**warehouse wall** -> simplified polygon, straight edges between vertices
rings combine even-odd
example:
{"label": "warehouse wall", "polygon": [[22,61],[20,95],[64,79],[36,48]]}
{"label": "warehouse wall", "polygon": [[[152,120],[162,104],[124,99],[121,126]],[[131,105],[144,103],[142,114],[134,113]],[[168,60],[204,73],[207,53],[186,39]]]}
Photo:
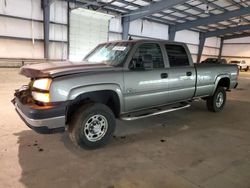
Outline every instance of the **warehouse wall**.
{"label": "warehouse wall", "polygon": [[187,44],[191,54],[194,62],[198,61],[197,60],[198,49],[199,41],[199,33],[197,32],[186,30],[182,30],[184,31],[179,31],[177,32],[175,37],[175,41],[182,42],[183,42]]}
{"label": "warehouse wall", "polygon": [[103,13],[90,11],[86,9],[75,9],[70,12],[70,44],[69,51],[70,49],[69,59],[72,61],[81,61],[93,48],[99,44],[107,41],[108,39],[109,20],[111,16]]}
{"label": "warehouse wall", "polygon": [[225,40],[224,43],[222,51],[222,57],[227,59],[228,61],[233,60],[245,60],[250,66],[250,37],[242,37],[244,38],[239,38],[235,39]]}
{"label": "warehouse wall", "polygon": [[[130,23],[129,35],[133,37],[134,38],[140,38],[159,39],[168,40],[169,36],[168,35],[168,26],[166,25],[161,24],[148,21],[137,20]],[[197,60],[198,49],[199,41],[199,32],[197,32],[186,30],[176,32],[175,41],[184,42],[188,45],[188,46],[193,58],[193,61],[196,62]],[[216,37],[212,37],[207,39],[206,40],[204,49],[202,59],[206,59],[208,57],[218,56],[219,52],[220,43],[220,39]],[[122,38],[122,34],[121,36],[122,31],[121,18],[119,18],[115,17],[110,20],[109,35],[109,41],[116,40],[121,40]]]}
{"label": "warehouse wall", "polygon": [[[15,59],[13,58],[32,59],[42,59],[44,54],[43,49],[43,12],[41,6],[41,0],[0,0],[0,21],[1,25],[0,30],[0,58],[8,58]],[[55,0],[51,6],[50,33],[49,57],[52,59],[66,59],[68,55],[67,26],[68,19],[67,16],[68,12],[67,2]],[[129,35],[136,38],[168,39],[168,26],[163,24],[152,22],[145,20],[137,20],[132,22],[131,21]],[[184,30],[176,33],[175,41],[178,41],[187,43],[193,58],[194,62],[196,62],[199,42],[199,33],[194,31]],[[109,41],[121,39],[122,28],[121,23],[121,18],[115,17],[110,19],[108,39]],[[220,39],[216,38],[208,38],[206,41],[202,59],[212,56],[218,56],[220,43]]]}
{"label": "warehouse wall", "polygon": [[[0,0],[0,21],[1,25],[0,30],[0,58],[17,59],[21,58],[24,59],[42,59],[44,55],[43,48],[43,11],[41,7],[41,0]],[[52,59],[67,59],[67,4],[68,3],[57,0],[51,5],[50,20],[50,34],[49,57]]]}
{"label": "warehouse wall", "polygon": [[205,60],[205,59],[210,57],[217,58],[218,58],[219,52],[220,47],[221,39],[217,37],[211,37],[206,39],[202,54],[201,61]]}

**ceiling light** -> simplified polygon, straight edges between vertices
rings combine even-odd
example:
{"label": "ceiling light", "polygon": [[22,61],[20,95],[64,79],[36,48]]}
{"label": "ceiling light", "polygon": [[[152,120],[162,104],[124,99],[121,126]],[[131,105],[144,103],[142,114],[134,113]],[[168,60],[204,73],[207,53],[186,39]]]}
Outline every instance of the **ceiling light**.
{"label": "ceiling light", "polygon": [[209,14],[209,5],[207,3],[205,13],[208,14]]}
{"label": "ceiling light", "polygon": [[237,25],[241,25],[242,23],[242,19],[243,18],[239,17],[239,20]]}

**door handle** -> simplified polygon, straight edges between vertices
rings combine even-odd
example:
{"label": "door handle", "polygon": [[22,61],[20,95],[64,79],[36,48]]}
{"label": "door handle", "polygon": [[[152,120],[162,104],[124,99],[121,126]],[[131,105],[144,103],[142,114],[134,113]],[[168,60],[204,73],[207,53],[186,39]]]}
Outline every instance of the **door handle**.
{"label": "door handle", "polygon": [[166,73],[162,73],[161,76],[162,80],[164,78],[168,78],[168,74]]}
{"label": "door handle", "polygon": [[191,76],[192,74],[192,72],[186,72],[186,76]]}
{"label": "door handle", "polygon": [[129,88],[125,91],[128,93],[134,92],[133,91],[133,89]]}

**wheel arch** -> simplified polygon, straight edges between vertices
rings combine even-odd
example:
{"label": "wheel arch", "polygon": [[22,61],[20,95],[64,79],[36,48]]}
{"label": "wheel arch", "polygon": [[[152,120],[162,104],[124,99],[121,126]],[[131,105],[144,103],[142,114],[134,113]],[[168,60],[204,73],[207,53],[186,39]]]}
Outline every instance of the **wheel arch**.
{"label": "wheel arch", "polygon": [[229,90],[230,86],[230,76],[228,75],[221,75],[217,77],[215,82],[215,86],[213,91],[213,95],[214,93],[218,87],[223,87],[227,89],[225,90]]}
{"label": "wheel arch", "polygon": [[105,86],[102,85],[101,87],[96,85],[94,86],[82,87],[76,88],[71,90],[67,100],[71,101],[67,107],[66,110],[66,123],[67,125],[70,120],[70,118],[77,108],[86,103],[101,103],[107,105],[113,112],[116,117],[120,117],[119,116],[123,108],[122,94],[120,89],[116,86],[108,87],[107,85]]}

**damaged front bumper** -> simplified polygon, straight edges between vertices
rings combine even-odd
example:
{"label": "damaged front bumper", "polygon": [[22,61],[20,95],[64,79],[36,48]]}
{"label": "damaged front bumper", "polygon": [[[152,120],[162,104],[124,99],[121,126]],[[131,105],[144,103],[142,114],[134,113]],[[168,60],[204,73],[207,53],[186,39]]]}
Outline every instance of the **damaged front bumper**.
{"label": "damaged front bumper", "polygon": [[[48,105],[40,106],[36,104],[33,102],[24,102],[23,98],[19,96],[21,95],[19,90],[15,92],[15,97],[12,101],[18,114],[28,127],[39,133],[46,134],[61,132],[65,130],[65,115],[66,103],[56,103]],[[21,92],[26,92],[22,90]]]}

